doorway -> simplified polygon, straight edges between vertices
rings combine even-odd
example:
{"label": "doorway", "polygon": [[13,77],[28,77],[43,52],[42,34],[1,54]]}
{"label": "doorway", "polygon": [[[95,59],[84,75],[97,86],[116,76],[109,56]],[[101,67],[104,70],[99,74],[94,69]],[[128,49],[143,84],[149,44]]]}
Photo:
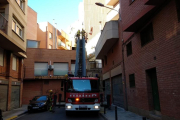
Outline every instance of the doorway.
{"label": "doorway", "polygon": [[151,84],[149,86],[151,90],[150,94],[151,92],[152,94],[152,98],[153,106],[152,106],[154,110],[159,111],[160,111],[160,104],[159,95],[158,86],[157,79],[156,68],[151,68],[153,69],[146,70],[146,75],[147,83]]}

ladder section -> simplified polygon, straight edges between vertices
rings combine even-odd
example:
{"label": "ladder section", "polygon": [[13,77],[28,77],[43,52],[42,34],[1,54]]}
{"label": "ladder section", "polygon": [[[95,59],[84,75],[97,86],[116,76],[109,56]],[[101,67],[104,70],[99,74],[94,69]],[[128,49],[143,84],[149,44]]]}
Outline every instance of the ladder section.
{"label": "ladder section", "polygon": [[85,53],[85,39],[78,39],[77,43],[76,54],[76,59],[75,72],[75,76],[80,76],[78,77],[82,76],[86,76],[86,68]]}

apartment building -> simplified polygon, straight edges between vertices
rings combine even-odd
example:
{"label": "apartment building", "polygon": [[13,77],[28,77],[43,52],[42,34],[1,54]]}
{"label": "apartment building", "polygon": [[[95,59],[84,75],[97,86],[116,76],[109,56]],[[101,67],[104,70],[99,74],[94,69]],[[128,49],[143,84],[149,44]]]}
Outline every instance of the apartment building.
{"label": "apartment building", "polygon": [[[72,50],[71,43],[67,34],[62,30],[61,31],[61,32],[57,29],[51,24],[49,22],[37,23],[37,14],[32,8],[28,7],[28,19],[27,28],[29,31],[27,34],[27,49],[26,54],[28,57],[24,62],[24,76],[23,81],[24,79],[23,98],[23,104],[28,104],[31,99],[35,96],[40,95],[48,95],[50,89],[51,89],[58,94],[57,95],[61,94],[62,98],[61,99],[63,102],[65,99],[65,95],[64,97],[65,91],[64,85],[65,75],[69,72],[70,72],[74,73],[75,69],[76,50]],[[58,99],[59,101],[59,96]]]}
{"label": "apartment building", "polygon": [[152,0],[140,1],[136,0],[130,1],[125,0],[121,0],[122,20],[122,28],[124,32],[123,36],[124,42],[124,56],[126,83],[127,81],[128,108],[129,110],[139,114],[144,115],[148,117],[153,119],[153,118],[165,120],[176,120],[180,119],[180,105],[179,101],[180,97],[179,95],[180,91],[179,87],[180,85],[179,79],[180,71],[179,72],[180,64],[179,65],[180,57],[180,53],[179,55],[180,45],[180,0]]}
{"label": "apartment building", "polygon": [[102,66],[103,86],[105,90],[104,92],[105,100],[106,102],[107,98],[107,95],[110,95],[111,97],[112,104],[119,106],[124,108],[125,107],[123,87],[122,74],[122,49],[121,51],[122,42],[123,41],[119,40],[119,26],[118,22],[119,18],[119,14],[118,12],[120,7],[119,2],[119,0],[106,0],[105,2],[105,6],[107,6],[113,9],[108,9],[108,12],[106,18],[106,22],[103,29],[101,34],[98,40],[97,44],[95,48],[95,53],[96,59],[101,59],[102,61]]}
{"label": "apartment building", "polygon": [[20,107],[22,104],[22,99],[23,81],[22,77],[23,73],[23,61],[25,57],[26,59],[25,51],[26,53],[26,36],[27,16],[27,0],[26,1],[22,0],[1,0],[0,3],[0,109],[3,111],[11,110]]}

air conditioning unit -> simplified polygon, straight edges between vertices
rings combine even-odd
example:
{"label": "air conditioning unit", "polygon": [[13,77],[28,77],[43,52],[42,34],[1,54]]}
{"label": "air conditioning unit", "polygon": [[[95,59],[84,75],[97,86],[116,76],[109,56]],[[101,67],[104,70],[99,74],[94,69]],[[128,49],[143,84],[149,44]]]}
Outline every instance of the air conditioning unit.
{"label": "air conditioning unit", "polygon": [[48,69],[51,70],[55,69],[54,68],[54,66],[52,65],[48,65]]}

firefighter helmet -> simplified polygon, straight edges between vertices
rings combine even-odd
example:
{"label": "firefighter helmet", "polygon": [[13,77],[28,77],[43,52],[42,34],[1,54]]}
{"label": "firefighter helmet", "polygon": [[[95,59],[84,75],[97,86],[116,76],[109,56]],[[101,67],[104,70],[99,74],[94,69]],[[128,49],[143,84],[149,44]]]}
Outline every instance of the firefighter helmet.
{"label": "firefighter helmet", "polygon": [[49,90],[49,93],[53,93],[53,90]]}

